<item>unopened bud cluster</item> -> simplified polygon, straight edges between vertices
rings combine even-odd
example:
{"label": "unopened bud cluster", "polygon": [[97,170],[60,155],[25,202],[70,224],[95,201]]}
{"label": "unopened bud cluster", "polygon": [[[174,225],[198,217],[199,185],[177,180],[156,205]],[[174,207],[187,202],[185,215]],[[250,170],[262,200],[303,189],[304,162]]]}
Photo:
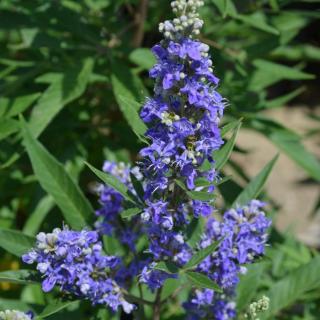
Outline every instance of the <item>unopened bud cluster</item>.
{"label": "unopened bud cluster", "polygon": [[266,296],[264,296],[256,302],[251,303],[249,307],[248,314],[245,315],[245,318],[248,318],[254,320],[258,320],[260,319],[256,316],[260,313],[267,311],[269,308],[270,299]]}
{"label": "unopened bud cluster", "polygon": [[204,2],[200,0],[179,0],[171,2],[171,6],[173,11],[178,17],[172,20],[167,20],[159,25],[159,31],[162,32],[167,39],[173,40],[182,36],[191,35],[198,35],[203,25],[203,20],[199,19],[199,14],[197,11],[198,8],[204,5]]}

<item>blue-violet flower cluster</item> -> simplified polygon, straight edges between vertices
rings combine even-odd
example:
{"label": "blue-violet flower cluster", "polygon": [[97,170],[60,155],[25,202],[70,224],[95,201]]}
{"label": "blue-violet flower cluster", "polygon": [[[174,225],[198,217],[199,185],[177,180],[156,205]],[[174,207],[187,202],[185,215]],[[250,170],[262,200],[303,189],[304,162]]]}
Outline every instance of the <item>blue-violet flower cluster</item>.
{"label": "blue-violet flower cluster", "polygon": [[107,256],[102,254],[102,244],[98,240],[98,233],[94,231],[71,231],[66,228],[62,230],[57,228],[51,233],[46,234],[42,232],[37,235],[37,240],[36,247],[23,256],[23,262],[30,264],[37,263],[37,269],[43,276],[42,288],[44,292],[50,292],[56,284],[63,291],[74,295],[77,297],[90,300],[94,304],[100,304],[108,306],[115,311],[120,305],[129,314],[135,306],[126,301],[123,296],[121,289],[113,279],[115,270],[120,263],[119,258],[112,256]]}

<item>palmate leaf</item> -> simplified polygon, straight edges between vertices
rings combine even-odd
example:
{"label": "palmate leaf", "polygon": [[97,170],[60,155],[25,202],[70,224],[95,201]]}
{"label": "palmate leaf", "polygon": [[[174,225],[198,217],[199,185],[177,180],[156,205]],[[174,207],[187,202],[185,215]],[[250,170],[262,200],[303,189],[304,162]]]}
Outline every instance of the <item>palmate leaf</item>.
{"label": "palmate leaf", "polygon": [[86,219],[93,213],[93,209],[78,186],[69,175],[61,164],[46,150],[42,144],[33,137],[27,125],[23,119],[21,119],[21,124],[25,147],[30,159],[35,174],[40,184],[44,190],[52,196],[58,206],[61,210],[63,215],[70,227],[77,230],[86,227]]}
{"label": "palmate leaf", "polygon": [[246,205],[250,200],[254,199],[259,195],[263,188],[268,177],[272,170],[272,169],[278,158],[278,154],[266,165],[258,175],[253,178],[250,182],[238,196],[234,202],[232,206],[233,207]]}
{"label": "palmate leaf", "polygon": [[206,276],[200,273],[196,272],[187,271],[186,274],[186,275],[188,279],[192,284],[198,288],[204,288],[211,289],[217,292],[221,293],[222,291],[220,287],[210,279]]}
{"label": "palmate leaf", "polygon": [[320,265],[320,256],[317,256],[308,263],[298,268],[290,273],[284,278],[273,284],[269,291],[264,294],[270,298],[270,304],[269,309],[259,318],[264,319],[275,319],[276,314],[285,308],[289,307],[291,305],[296,301],[302,297],[304,293],[313,289],[319,288],[320,284],[320,277],[319,273]]}
{"label": "palmate leaf", "polygon": [[213,253],[215,252],[221,241],[215,241],[215,242],[203,249],[202,249],[192,256],[192,257],[188,262],[183,268],[184,270],[191,269],[195,267],[200,263],[207,257]]}
{"label": "palmate leaf", "polygon": [[31,249],[35,242],[35,238],[24,234],[22,232],[14,230],[0,228],[0,247],[1,247],[5,250],[19,257],[26,253],[27,252]]}

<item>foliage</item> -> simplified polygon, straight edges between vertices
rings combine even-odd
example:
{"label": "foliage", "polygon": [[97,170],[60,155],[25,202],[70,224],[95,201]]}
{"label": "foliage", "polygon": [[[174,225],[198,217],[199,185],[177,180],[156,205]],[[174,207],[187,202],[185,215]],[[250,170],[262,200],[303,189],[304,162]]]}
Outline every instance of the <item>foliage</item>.
{"label": "foliage", "polygon": [[[18,258],[31,247],[39,230],[50,231],[64,221],[74,228],[79,229],[94,221],[94,208],[99,206],[94,190],[98,179],[118,190],[128,202],[122,217],[129,220],[141,212],[139,197],[129,192],[125,186],[111,176],[98,170],[105,159],[133,163],[137,160],[137,153],[147,141],[143,135],[147,127],[139,120],[138,111],[154,85],[145,73],[156,62],[149,49],[159,38],[158,23],[168,17],[169,2],[150,0],[146,20],[143,12],[146,1],[128,0],[81,0],[42,1],[2,0],[0,6],[0,144],[0,184],[1,188],[0,225],[1,268],[0,280],[4,281],[0,295],[0,310],[8,309],[31,310],[40,318],[62,319],[66,318],[115,319],[121,315],[98,309],[92,311],[87,303],[65,301],[58,292],[44,296],[31,271],[17,270]],[[229,100],[222,133],[228,142],[215,154],[219,169],[229,166],[236,170],[235,164],[228,160],[232,151],[241,152],[236,145],[236,137],[241,125],[266,137],[278,148],[280,154],[286,154],[313,180],[320,181],[320,163],[304,146],[303,137],[292,130],[289,123],[280,123],[266,115],[265,111],[281,107],[301,95],[314,77],[309,66],[320,61],[320,49],[304,40],[301,34],[314,26],[319,15],[313,8],[311,1],[277,0],[263,1],[208,0],[201,13],[206,23],[200,39],[212,47],[215,72],[221,80],[221,94]],[[243,312],[252,300],[265,293],[270,299],[272,304],[265,317],[271,319],[316,319],[320,301],[319,254],[294,240],[288,235],[279,235],[274,230],[271,234],[271,246],[266,259],[250,267],[247,275],[242,277],[237,294],[237,309]],[[246,185],[239,185],[237,177],[245,174],[241,171],[223,181],[218,187],[223,197],[224,205],[243,204],[261,192],[275,162],[269,155],[264,169]],[[191,271],[183,270],[182,287],[192,283],[201,287],[216,287],[215,283]],[[164,312],[163,319],[180,319],[184,312],[178,305],[183,293],[175,295],[175,304]],[[200,220],[190,224],[189,245],[196,244],[205,228]],[[182,283],[169,278],[161,295],[170,297]],[[208,193],[185,190],[190,198],[204,200],[208,197]],[[106,248],[123,251],[119,244],[105,237]],[[154,295],[143,288],[147,301],[154,301]],[[203,260],[209,253],[200,251],[200,256],[192,258]],[[172,271],[168,265],[160,265],[158,270]],[[147,305],[145,311],[147,318],[151,312]]]}

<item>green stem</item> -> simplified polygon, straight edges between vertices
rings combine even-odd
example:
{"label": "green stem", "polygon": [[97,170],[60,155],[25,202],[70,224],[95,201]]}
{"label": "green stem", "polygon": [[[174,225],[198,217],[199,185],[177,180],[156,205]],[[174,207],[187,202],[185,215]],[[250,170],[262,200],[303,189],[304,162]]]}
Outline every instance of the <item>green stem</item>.
{"label": "green stem", "polygon": [[153,305],[153,320],[160,320],[161,312],[161,297],[162,287],[158,289],[157,292],[154,304]]}

